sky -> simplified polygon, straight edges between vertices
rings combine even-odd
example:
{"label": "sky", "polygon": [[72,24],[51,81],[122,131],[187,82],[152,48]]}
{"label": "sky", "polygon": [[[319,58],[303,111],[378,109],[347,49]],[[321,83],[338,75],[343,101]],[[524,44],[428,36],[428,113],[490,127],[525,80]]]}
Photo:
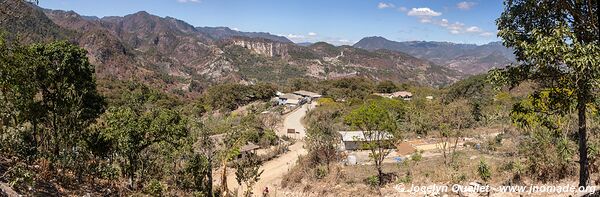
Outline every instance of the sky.
{"label": "sky", "polygon": [[498,40],[495,21],[503,10],[502,0],[342,0],[40,0],[40,6],[48,9],[72,10],[82,15],[103,17],[108,16],[122,16],[140,11],[144,11],[163,17],[169,16],[180,19],[194,26],[210,27],[225,26],[236,30],[250,32],[268,32],[272,34],[284,36],[297,43],[323,41],[338,45],[351,45],[367,36],[381,36],[394,41],[445,41],[458,43],[483,44]]}

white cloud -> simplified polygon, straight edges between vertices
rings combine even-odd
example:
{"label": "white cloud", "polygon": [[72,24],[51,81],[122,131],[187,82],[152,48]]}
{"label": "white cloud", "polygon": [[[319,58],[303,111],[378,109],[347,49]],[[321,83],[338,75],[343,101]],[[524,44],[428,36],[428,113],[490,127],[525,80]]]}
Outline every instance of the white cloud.
{"label": "white cloud", "polygon": [[177,2],[182,3],[200,3],[200,0],[177,0]]}
{"label": "white cloud", "polygon": [[490,32],[484,32],[478,35],[488,37],[490,36],[493,36],[494,34]]}
{"label": "white cloud", "polygon": [[308,35],[309,36],[317,36],[317,33],[313,32],[309,32]]}
{"label": "white cloud", "polygon": [[460,34],[460,31],[456,30],[450,30],[450,33],[453,34]]}
{"label": "white cloud", "polygon": [[378,3],[377,7],[380,9],[392,8],[396,6],[395,5],[390,3],[389,3],[382,2]]}
{"label": "white cloud", "polygon": [[456,5],[458,9],[465,10],[469,10],[475,6],[476,4],[475,2],[471,2],[463,1],[464,2],[460,2]]}
{"label": "white cloud", "polygon": [[482,31],[482,29],[476,26],[472,26],[468,28],[467,27],[466,32],[474,33],[477,33]]}
{"label": "white cloud", "polygon": [[406,14],[409,16],[426,17],[439,16],[443,14],[441,12],[437,12],[429,8],[425,7],[421,8],[413,8]]}
{"label": "white cloud", "polygon": [[401,6],[403,7],[399,7],[398,9],[400,12],[404,12],[408,11],[408,8]]}
{"label": "white cloud", "polygon": [[439,24],[439,25],[443,27],[447,27],[449,22],[447,19],[442,19]]}
{"label": "white cloud", "polygon": [[294,34],[289,34],[287,35],[283,35],[286,37],[292,39],[296,39],[303,38],[306,36]]}

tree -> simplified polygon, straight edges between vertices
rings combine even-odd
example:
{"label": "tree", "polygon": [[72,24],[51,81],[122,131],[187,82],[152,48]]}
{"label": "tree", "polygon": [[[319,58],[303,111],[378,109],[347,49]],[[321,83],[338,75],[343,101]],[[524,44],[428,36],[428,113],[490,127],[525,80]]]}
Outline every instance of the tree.
{"label": "tree", "polygon": [[124,107],[114,107],[109,109],[106,115],[106,128],[103,134],[106,138],[116,143],[116,151],[121,155],[125,161],[123,164],[125,173],[130,180],[132,188],[136,188],[137,184],[136,174],[144,157],[142,157],[142,152],[152,145],[162,142],[172,143],[185,136],[187,133],[185,126],[185,119],[182,119],[176,112],[169,110],[160,108],[147,111],[138,111],[126,106]]}
{"label": "tree", "polygon": [[378,180],[380,185],[384,184],[384,175],[382,167],[383,161],[388,154],[393,150],[391,148],[400,136],[397,127],[402,113],[398,113],[402,107],[400,101],[389,99],[379,99],[368,101],[350,112],[345,118],[346,123],[361,130],[366,141],[360,146],[371,151],[369,156],[373,159],[378,173]]}
{"label": "tree", "polygon": [[236,180],[241,187],[242,183],[246,184],[247,189],[244,193],[244,196],[248,197],[252,196],[252,192],[254,184],[259,181],[260,177],[264,170],[260,170],[261,165],[262,163],[259,159],[257,155],[253,153],[245,153],[242,158],[235,161],[234,165],[236,169],[235,176],[236,174]]}
{"label": "tree", "polygon": [[207,127],[198,120],[194,121],[191,121],[189,140],[186,144],[191,145],[187,151],[191,158],[187,162],[184,172],[192,176],[192,180],[195,191],[200,192],[205,196],[209,197],[213,197],[213,190],[212,186],[213,182],[213,166],[216,154],[215,145],[215,141],[210,137],[210,133]]}
{"label": "tree", "polygon": [[314,110],[310,111],[307,127],[306,145],[308,150],[308,156],[312,164],[325,164],[329,171],[329,164],[338,159],[338,152],[336,148],[336,145],[339,140],[338,134],[333,125],[336,119],[340,118],[342,114],[340,105],[334,103],[322,105],[322,106]]}
{"label": "tree", "polygon": [[[98,94],[94,77],[94,68],[87,59],[85,50],[66,42],[57,42],[46,44],[38,44],[27,46],[22,46],[15,42],[7,43],[0,39],[0,78],[0,112],[3,125],[13,128],[25,128],[31,132],[25,135],[35,153],[42,152],[50,158],[53,168],[58,160],[63,164],[73,164],[76,157],[80,156],[85,153],[80,143],[86,135],[86,129],[104,110],[106,104],[103,97]],[[83,170],[76,170],[77,173]]]}
{"label": "tree", "polygon": [[513,66],[491,72],[491,80],[498,84],[506,84],[514,87],[524,81],[534,81],[539,83],[541,90],[549,91],[552,96],[551,102],[559,105],[547,112],[566,114],[573,108],[577,111],[578,121],[579,167],[580,166],[579,186],[587,186],[589,180],[586,114],[587,106],[597,98],[596,91],[600,77],[600,46],[599,2],[592,0],[561,0],[557,1],[543,0],[506,0],[505,9],[497,21],[499,31],[498,35],[502,38],[505,46],[513,48],[519,62]]}
{"label": "tree", "polygon": [[94,77],[94,67],[89,62],[86,56],[87,52],[83,49],[77,46],[64,42],[57,42],[49,44],[36,44],[31,46],[29,50],[29,54],[34,64],[33,72],[31,77],[34,81],[38,93],[41,97],[37,101],[37,107],[41,108],[40,122],[49,132],[45,139],[53,143],[52,152],[55,156],[59,156],[63,155],[61,151],[75,150],[76,143],[82,134],[76,132],[82,132],[89,125],[103,112],[105,104],[102,97],[96,92],[96,85]]}
{"label": "tree", "polygon": [[400,89],[391,81],[387,80],[378,83],[375,88],[378,93],[392,93],[397,91]]}

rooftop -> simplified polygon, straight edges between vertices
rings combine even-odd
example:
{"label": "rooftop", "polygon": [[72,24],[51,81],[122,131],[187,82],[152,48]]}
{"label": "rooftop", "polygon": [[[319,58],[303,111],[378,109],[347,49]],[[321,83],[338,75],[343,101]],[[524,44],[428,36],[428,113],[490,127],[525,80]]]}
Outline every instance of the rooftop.
{"label": "rooftop", "polygon": [[323,96],[317,93],[301,90],[297,91],[295,91],[294,94],[308,97],[320,97]]}
{"label": "rooftop", "polygon": [[[367,132],[359,131],[339,131],[342,137],[342,141],[367,141],[365,138],[364,133],[366,133]],[[386,132],[382,132],[381,134],[383,139],[386,140],[391,139],[394,137],[392,135]],[[373,136],[369,138],[376,138],[378,134],[379,136],[379,131],[372,131],[370,135],[371,136]]]}
{"label": "rooftop", "polygon": [[301,100],[302,98],[302,97],[295,94],[288,93],[278,96],[280,99],[288,99]]}

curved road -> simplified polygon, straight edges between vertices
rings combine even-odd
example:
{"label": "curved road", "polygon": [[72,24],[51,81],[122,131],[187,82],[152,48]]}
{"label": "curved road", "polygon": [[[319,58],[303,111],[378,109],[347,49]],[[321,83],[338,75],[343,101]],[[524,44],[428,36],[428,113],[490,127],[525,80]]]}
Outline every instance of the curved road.
{"label": "curved road", "polygon": [[[277,192],[281,185],[281,181],[283,177],[296,163],[298,157],[307,153],[307,152],[304,148],[304,142],[301,140],[306,136],[304,124],[303,126],[302,121],[308,110],[314,108],[315,104],[306,104],[286,115],[283,122],[283,127],[279,129],[277,134],[280,136],[286,135],[292,138],[297,139],[296,143],[289,146],[289,151],[272,160],[265,162],[260,169],[264,170],[259,180],[255,185],[253,190],[254,196],[261,196],[264,189],[268,187],[270,192],[270,196],[277,196]],[[233,191],[238,191],[238,196],[241,196],[246,188],[240,189],[235,179],[235,173],[234,169],[229,169],[227,178],[229,189]],[[215,177],[215,182],[219,183],[221,181],[216,179],[220,179],[220,172],[219,170]],[[296,134],[287,134],[287,129],[295,129]]]}

